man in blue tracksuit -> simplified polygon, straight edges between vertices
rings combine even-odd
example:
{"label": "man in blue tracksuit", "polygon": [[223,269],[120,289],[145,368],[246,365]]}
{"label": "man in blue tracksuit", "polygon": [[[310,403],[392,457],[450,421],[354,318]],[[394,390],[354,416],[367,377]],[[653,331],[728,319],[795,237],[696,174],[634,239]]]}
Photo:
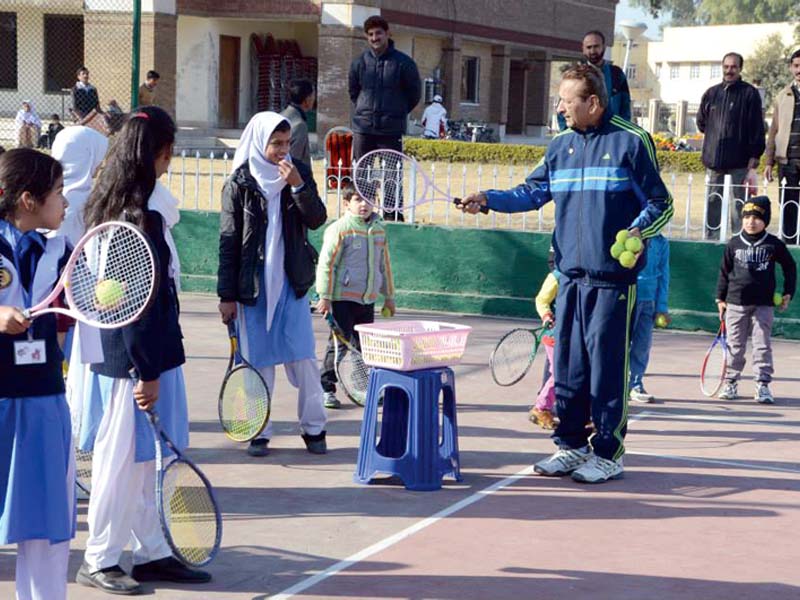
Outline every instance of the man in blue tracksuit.
{"label": "man in blue tracksuit", "polygon": [[[653,141],[644,130],[607,111],[608,98],[600,71],[589,65],[576,65],[563,74],[558,108],[570,128],[554,137],[545,155],[524,183],[508,191],[491,190],[471,195],[463,201],[463,209],[472,213],[488,209],[504,212],[520,212],[538,209],[551,200],[557,205],[553,238],[556,266],[562,277],[556,303],[557,324],[554,360],[557,409],[561,420],[553,436],[560,450],[535,465],[535,472],[549,476],[571,475],[577,481],[596,483],[621,477],[627,420],[629,331],[632,312],[635,304],[637,274],[644,262],[641,251],[633,268],[625,268],[609,254],[617,232],[626,228],[630,235],[646,240],[657,234],[673,214],[672,199],[660,176]],[[589,447],[587,421],[593,420],[596,430]]]}

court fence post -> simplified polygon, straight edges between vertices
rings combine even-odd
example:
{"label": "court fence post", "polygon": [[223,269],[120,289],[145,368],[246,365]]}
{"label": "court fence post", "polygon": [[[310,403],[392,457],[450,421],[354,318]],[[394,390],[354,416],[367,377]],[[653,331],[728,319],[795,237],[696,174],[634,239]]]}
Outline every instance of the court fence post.
{"label": "court fence post", "polygon": [[728,238],[729,230],[731,203],[733,182],[731,173],[724,175],[720,222],[720,243],[726,243]]}

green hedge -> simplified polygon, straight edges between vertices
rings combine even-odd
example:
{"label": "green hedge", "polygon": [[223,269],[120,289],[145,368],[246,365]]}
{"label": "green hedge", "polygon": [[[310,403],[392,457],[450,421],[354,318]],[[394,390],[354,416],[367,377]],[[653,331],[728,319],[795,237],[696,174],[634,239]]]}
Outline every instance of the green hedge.
{"label": "green hedge", "polygon": [[[537,163],[545,152],[545,146],[477,143],[453,141],[429,140],[418,138],[405,138],[404,143],[404,151],[419,160],[447,162],[471,162],[533,165]],[[658,157],[662,170],[670,172],[686,172],[701,173],[705,171],[700,159],[700,152],[682,152],[658,151]]]}

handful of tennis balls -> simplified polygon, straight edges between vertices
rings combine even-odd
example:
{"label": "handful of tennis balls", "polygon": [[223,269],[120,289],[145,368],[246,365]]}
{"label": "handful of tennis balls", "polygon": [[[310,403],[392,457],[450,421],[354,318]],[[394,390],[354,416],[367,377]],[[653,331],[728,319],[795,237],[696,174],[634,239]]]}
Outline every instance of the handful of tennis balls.
{"label": "handful of tennis balls", "polygon": [[775,292],[773,296],[773,302],[776,307],[780,307],[783,303],[783,297],[781,293]]}
{"label": "handful of tennis balls", "polygon": [[103,310],[112,308],[120,303],[125,298],[125,287],[120,281],[113,279],[105,279],[97,284],[95,291],[95,297],[98,308]]}
{"label": "handful of tennis balls", "polygon": [[612,257],[619,261],[622,266],[629,269],[634,267],[636,263],[636,254],[642,250],[642,242],[640,238],[630,235],[628,229],[622,229],[616,235],[616,240],[609,250]]}

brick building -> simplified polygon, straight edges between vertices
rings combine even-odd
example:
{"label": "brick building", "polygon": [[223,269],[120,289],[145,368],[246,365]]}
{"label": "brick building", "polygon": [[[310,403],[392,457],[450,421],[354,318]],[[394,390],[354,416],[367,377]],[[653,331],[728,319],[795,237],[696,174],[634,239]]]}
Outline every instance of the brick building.
{"label": "brick building", "polygon": [[[361,25],[368,16],[381,13],[389,22],[397,48],[414,57],[430,92],[441,91],[451,118],[478,119],[491,123],[502,132],[538,135],[546,124],[549,108],[550,62],[579,57],[582,33],[593,27],[612,32],[617,0],[366,0],[330,2],[310,0],[143,0],[141,70],[155,69],[162,75],[157,102],[174,113],[180,124],[208,128],[241,126],[254,111],[255,70],[251,61],[251,34],[295,40],[303,55],[318,58],[318,132],[349,122],[350,103],[347,94],[347,73],[351,62],[365,47]],[[33,98],[44,112],[60,112],[61,98],[56,88],[74,82],[74,63],[86,63],[105,103],[111,96],[130,104],[131,0],[11,0],[10,8],[0,8],[0,27],[13,25],[13,43],[6,35],[0,51],[15,50],[17,69],[0,68],[0,114],[9,115],[23,99]],[[55,47],[54,18],[70,18],[69,48],[58,55],[60,75],[53,79],[49,60],[42,59],[41,45]],[[419,117],[425,105],[421,103],[412,116]]]}

